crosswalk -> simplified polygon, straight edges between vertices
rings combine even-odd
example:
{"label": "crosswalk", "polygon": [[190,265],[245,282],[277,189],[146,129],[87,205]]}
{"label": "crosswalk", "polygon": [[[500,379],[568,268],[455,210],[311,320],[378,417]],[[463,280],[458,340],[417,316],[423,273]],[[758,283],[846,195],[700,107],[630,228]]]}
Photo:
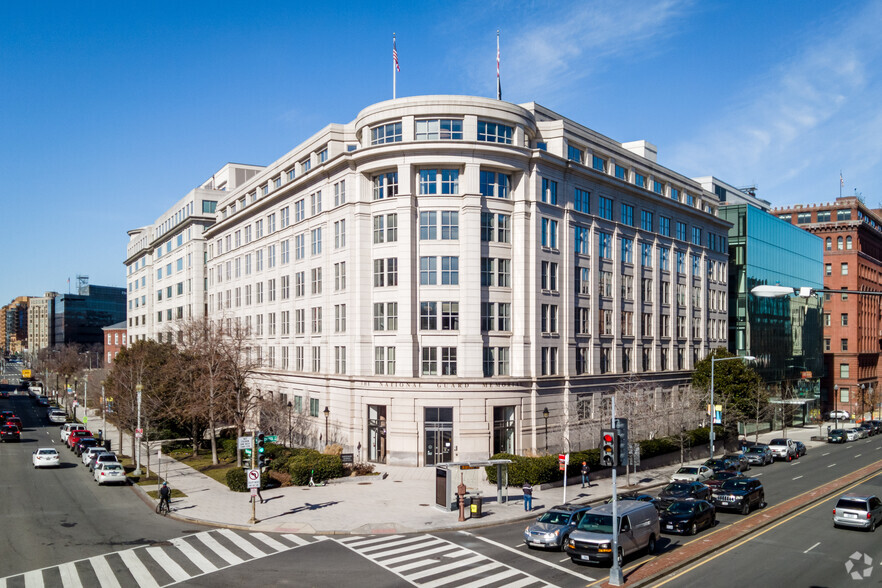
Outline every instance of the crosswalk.
{"label": "crosswalk", "polygon": [[423,588],[440,588],[447,586],[462,588],[487,588],[501,586],[508,588],[535,588],[552,586],[540,579],[451,542],[431,535],[408,536],[404,535],[388,535],[384,536],[355,536],[336,540],[341,544],[400,577],[409,584]]}
{"label": "crosswalk", "polygon": [[0,579],[0,588],[40,588],[49,587],[78,588],[88,587],[115,588],[129,587],[148,588],[162,588],[226,568],[290,550],[326,539],[321,536],[305,538],[294,534],[270,535],[258,532],[238,533],[225,528],[188,535],[149,546],[142,546],[32,571]]}

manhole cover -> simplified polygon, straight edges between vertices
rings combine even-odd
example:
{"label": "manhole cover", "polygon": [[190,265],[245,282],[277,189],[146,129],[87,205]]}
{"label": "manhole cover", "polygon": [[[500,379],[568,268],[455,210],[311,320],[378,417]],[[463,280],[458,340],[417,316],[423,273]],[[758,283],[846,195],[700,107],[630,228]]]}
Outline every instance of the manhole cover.
{"label": "manhole cover", "polygon": [[370,485],[373,483],[369,482],[359,482],[358,485]]}

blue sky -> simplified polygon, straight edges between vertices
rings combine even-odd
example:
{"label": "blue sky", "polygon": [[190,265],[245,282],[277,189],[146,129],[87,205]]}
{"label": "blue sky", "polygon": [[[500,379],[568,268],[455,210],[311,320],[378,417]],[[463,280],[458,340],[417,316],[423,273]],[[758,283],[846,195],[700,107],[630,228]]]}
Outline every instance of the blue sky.
{"label": "blue sky", "polygon": [[712,174],[736,186],[757,184],[760,196],[776,205],[830,201],[839,194],[839,170],[845,179],[844,195],[860,191],[871,207],[882,201],[871,182],[882,158],[882,111],[879,107],[882,3],[780,0],[775,2],[678,1],[428,2],[414,4],[368,3],[216,2],[7,2],[0,5],[0,168],[3,181],[0,274],[0,305],[19,295],[41,295],[45,290],[67,291],[67,279],[86,273],[94,284],[123,286],[126,230],[151,223],[167,208],[227,162],[269,164],[327,124],[350,122],[363,107],[391,97],[391,34],[397,33],[401,67],[397,95],[446,94],[495,95],[495,31],[501,29],[503,99],[517,103],[535,101],[618,141],[647,140],[658,146],[660,164],[692,177]]}

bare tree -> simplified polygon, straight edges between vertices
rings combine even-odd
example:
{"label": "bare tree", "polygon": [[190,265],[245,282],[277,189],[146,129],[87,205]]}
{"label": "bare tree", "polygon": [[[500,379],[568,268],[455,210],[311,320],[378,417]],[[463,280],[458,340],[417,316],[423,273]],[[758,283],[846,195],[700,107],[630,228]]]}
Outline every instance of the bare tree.
{"label": "bare tree", "polygon": [[697,393],[691,385],[681,385],[672,389],[669,398],[669,406],[665,408],[668,415],[670,434],[678,439],[680,448],[680,458],[681,466],[685,461],[685,456],[687,447],[688,431],[696,426],[700,420],[701,395]]}
{"label": "bare tree", "polygon": [[[222,356],[224,369],[223,375],[233,401],[230,411],[238,436],[244,435],[246,424],[256,416],[262,399],[259,395],[253,393],[249,384],[262,366],[257,353],[253,353],[250,329],[236,319],[227,321],[227,327],[221,334],[219,351]],[[242,467],[241,451],[237,450],[237,466]]]}

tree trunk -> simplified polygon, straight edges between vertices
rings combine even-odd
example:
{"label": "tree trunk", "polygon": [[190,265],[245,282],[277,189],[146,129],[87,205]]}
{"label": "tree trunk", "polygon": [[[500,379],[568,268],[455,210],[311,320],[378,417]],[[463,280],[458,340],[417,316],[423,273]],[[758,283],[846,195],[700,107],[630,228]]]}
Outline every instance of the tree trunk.
{"label": "tree trunk", "polygon": [[219,464],[217,448],[216,433],[216,426],[213,402],[212,404],[210,400],[209,413],[209,423],[211,447],[212,459],[212,464],[217,465]]}

